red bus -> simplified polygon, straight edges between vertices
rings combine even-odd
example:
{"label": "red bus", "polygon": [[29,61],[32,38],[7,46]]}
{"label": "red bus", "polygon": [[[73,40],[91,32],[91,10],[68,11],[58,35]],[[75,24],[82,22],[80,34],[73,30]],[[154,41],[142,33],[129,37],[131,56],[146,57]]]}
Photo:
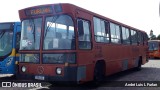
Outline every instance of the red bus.
{"label": "red bus", "polygon": [[148,52],[149,58],[160,58],[160,40],[149,40],[148,42],[149,50],[149,54]]}
{"label": "red bus", "polygon": [[17,77],[24,79],[30,79],[48,81],[73,81],[79,83],[95,80],[97,81],[102,80],[104,76],[106,76],[122,71],[132,68],[141,68],[141,65],[147,63],[147,52],[148,48],[147,43],[148,38],[146,32],[137,29],[97,14],[71,4],[64,3],[62,4],[53,4],[36,6],[23,9],[19,11],[19,15],[22,22],[22,27],[20,45],[20,50],[19,73]]}

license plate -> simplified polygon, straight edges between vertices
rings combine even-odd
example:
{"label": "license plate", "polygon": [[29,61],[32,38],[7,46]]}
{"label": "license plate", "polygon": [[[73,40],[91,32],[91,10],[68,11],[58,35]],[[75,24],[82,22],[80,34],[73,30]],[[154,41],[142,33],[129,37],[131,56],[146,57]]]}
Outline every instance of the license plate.
{"label": "license plate", "polygon": [[44,80],[45,79],[44,76],[35,76],[35,79],[40,80]]}

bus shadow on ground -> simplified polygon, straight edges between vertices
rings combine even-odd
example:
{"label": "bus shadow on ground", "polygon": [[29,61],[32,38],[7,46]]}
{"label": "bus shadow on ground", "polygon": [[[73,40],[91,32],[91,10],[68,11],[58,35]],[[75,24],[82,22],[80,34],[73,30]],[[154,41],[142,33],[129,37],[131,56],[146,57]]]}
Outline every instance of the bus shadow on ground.
{"label": "bus shadow on ground", "polygon": [[5,75],[1,75],[0,80],[4,80],[2,81],[9,80],[16,80],[16,77],[13,75],[7,75],[3,74]]}
{"label": "bus shadow on ground", "polygon": [[[134,82],[141,81],[139,82],[152,81],[160,81],[160,76],[158,77],[155,76],[157,71],[158,72],[159,72],[160,75],[160,68],[152,67],[141,67],[143,68],[139,71],[138,71],[134,69],[132,69],[124,71],[108,76],[104,79],[104,81],[99,84],[96,85],[96,84],[92,82],[88,82],[80,85],[66,85],[68,86],[60,84],[59,85],[55,84],[51,84],[53,85],[49,86],[49,89],[60,90],[72,90],[70,89],[75,90],[86,90],[97,89],[101,87],[121,87],[121,86],[123,87],[125,82]],[[135,78],[130,78],[130,76],[134,77]],[[143,76],[143,78],[142,78],[138,76]]]}
{"label": "bus shadow on ground", "polygon": [[99,87],[111,87],[116,85],[113,85],[113,82],[119,83],[119,81],[117,82],[118,79],[126,76],[127,75],[137,72],[135,69],[132,69],[124,71],[108,76],[104,79],[105,80],[99,83],[98,84],[93,82],[93,81],[78,85],[73,84],[67,85],[69,84],[65,85],[67,84],[63,85],[65,84],[51,84],[51,86],[49,86],[49,89],[60,90],[65,90],[63,89],[68,90],[72,90],[70,89],[75,90],[83,90],[81,89],[85,90],[96,89]]}

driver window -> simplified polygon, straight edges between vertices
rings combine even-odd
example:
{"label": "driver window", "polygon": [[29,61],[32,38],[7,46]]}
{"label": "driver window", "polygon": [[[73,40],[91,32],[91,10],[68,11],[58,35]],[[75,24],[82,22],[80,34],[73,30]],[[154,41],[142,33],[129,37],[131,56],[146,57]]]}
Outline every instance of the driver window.
{"label": "driver window", "polygon": [[90,28],[89,25],[90,27],[89,21],[84,20],[80,19],[78,19],[78,35],[79,45],[79,49],[91,49],[91,37]]}

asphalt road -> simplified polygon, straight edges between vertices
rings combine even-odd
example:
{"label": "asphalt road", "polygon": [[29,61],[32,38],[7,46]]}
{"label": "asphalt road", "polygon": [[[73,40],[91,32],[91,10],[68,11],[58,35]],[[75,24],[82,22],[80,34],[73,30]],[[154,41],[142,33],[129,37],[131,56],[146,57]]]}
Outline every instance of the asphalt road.
{"label": "asphalt road", "polygon": [[[76,86],[69,86],[57,85],[51,84],[47,82],[43,83],[43,86],[45,87],[29,87],[31,88],[25,87],[25,88],[19,87],[14,86],[16,87],[7,88],[9,87],[0,88],[0,90],[2,89],[5,90],[11,89],[12,90],[27,90],[29,89],[33,90],[37,89],[42,90],[46,89],[46,90],[50,89],[57,90],[91,90],[125,90],[160,90],[160,63],[160,59],[150,59],[149,62],[142,66],[142,69],[139,71],[134,70],[130,70],[115,74],[108,77],[106,77],[105,82],[97,86],[93,86],[91,82],[82,85]],[[4,77],[6,76],[4,75],[0,75],[0,79],[4,79]],[[9,80],[11,79],[7,77],[5,80]],[[107,82],[109,81],[113,81],[111,83]],[[158,80],[159,82],[157,82]],[[23,85],[25,86],[25,84]]]}

